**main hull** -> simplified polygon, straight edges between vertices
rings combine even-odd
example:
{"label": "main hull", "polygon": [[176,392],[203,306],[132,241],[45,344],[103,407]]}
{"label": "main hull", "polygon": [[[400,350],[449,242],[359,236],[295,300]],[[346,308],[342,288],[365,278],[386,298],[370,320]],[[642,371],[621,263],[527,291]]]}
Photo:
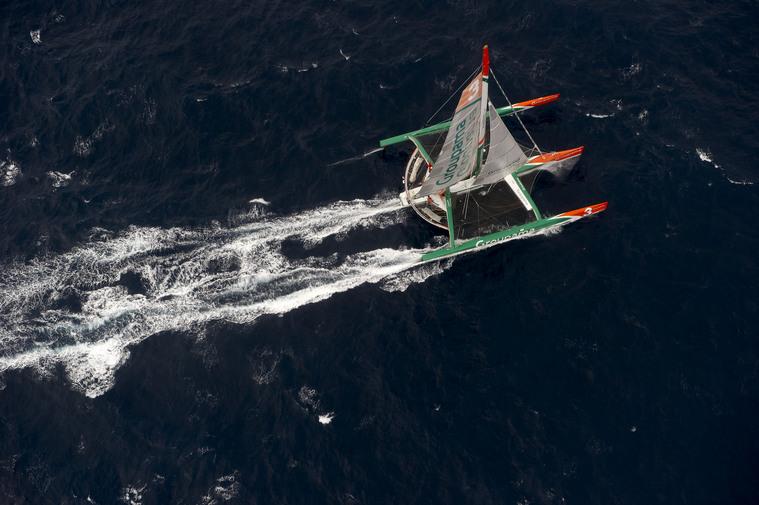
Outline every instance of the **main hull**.
{"label": "main hull", "polygon": [[422,255],[421,262],[435,261],[467,253],[481,250],[513,240],[530,236],[549,229],[555,229],[592,215],[599,213],[607,209],[608,201],[563,213],[549,218],[542,219],[479,237],[473,238],[451,246],[438,249]]}

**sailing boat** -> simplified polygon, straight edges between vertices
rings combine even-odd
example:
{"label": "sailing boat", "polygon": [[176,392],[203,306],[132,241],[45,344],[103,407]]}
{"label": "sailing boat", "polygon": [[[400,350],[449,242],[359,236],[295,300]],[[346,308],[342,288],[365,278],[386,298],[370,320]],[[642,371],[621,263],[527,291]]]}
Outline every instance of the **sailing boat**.
{"label": "sailing boat", "polygon": [[[565,225],[606,210],[608,201],[545,218],[529,193],[540,170],[564,175],[571,170],[582,154],[583,147],[554,152],[542,152],[519,117],[519,113],[558,100],[558,93],[497,108],[490,100],[488,90],[491,78],[495,81],[504,97],[509,101],[490,68],[487,44],[483,49],[482,65],[475,77],[464,87],[452,119],[447,121],[380,141],[381,147],[409,141],[416,146],[407,164],[404,179],[404,190],[399,196],[403,206],[408,206],[430,224],[448,230],[449,238],[448,245],[423,255],[421,261],[432,261],[496,245],[507,241]],[[515,116],[533,147],[526,148],[520,145],[505,124],[501,116]]]}

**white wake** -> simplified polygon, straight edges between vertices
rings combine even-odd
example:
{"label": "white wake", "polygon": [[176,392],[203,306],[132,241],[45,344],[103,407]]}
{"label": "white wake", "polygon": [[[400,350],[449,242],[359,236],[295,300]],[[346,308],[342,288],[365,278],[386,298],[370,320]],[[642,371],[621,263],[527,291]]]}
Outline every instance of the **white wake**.
{"label": "white wake", "polygon": [[384,282],[383,288],[396,292],[441,271],[440,265],[423,265],[414,271],[403,273],[416,265],[423,250],[380,249],[343,256],[336,254],[291,260],[282,253],[281,246],[286,239],[299,241],[310,248],[330,236],[340,237],[358,227],[382,228],[404,219],[396,200],[375,199],[341,202],[289,216],[271,215],[260,206],[227,227],[217,226],[204,229],[169,229],[132,227],[116,237],[103,230],[95,230],[89,242],[62,255],[7,265],[0,281],[0,371],[32,366],[43,372],[62,363],[73,386],[93,398],[112,387],[115,372],[128,356],[128,347],[160,331],[172,329],[196,330],[205,322],[218,319],[246,324],[265,314],[281,314],[366,283]]}

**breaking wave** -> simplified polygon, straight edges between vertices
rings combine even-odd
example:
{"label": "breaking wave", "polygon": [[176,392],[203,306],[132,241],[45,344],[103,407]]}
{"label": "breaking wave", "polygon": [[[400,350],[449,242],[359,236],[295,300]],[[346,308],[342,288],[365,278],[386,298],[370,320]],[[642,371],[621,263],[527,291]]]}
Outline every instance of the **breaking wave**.
{"label": "breaking wave", "polygon": [[0,283],[0,371],[32,366],[43,372],[62,363],[73,386],[93,398],[105,392],[113,385],[114,373],[128,357],[128,347],[158,332],[171,329],[199,329],[203,323],[215,319],[247,324],[266,314],[281,314],[366,283],[388,282],[384,289],[398,291],[441,271],[440,266],[427,266],[410,276],[401,273],[415,266],[424,250],[379,249],[347,255],[312,256],[302,259],[290,259],[280,250],[285,239],[301,241],[308,248],[328,237],[340,237],[356,227],[385,227],[404,219],[396,199],[351,200],[288,216],[275,216],[258,206],[231,226],[199,229],[132,227],[117,236],[103,230],[94,230],[89,242],[64,254],[8,265]]}

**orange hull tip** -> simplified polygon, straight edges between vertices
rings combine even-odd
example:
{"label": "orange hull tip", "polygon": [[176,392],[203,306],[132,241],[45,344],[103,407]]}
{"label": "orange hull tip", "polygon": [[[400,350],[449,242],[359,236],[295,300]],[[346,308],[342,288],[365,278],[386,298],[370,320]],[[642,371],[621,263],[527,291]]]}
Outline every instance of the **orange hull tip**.
{"label": "orange hull tip", "polygon": [[532,107],[539,106],[553,102],[557,100],[560,96],[559,93],[537,98],[514,104],[515,107]]}
{"label": "orange hull tip", "polygon": [[584,150],[584,145],[579,147],[567,150],[548,153],[538,156],[529,160],[528,163],[534,164],[541,163],[545,163],[563,160],[576,156],[581,155]]}
{"label": "orange hull tip", "polygon": [[567,212],[560,214],[555,217],[582,217],[602,212],[608,208],[608,202],[603,202],[601,203],[577,209]]}

